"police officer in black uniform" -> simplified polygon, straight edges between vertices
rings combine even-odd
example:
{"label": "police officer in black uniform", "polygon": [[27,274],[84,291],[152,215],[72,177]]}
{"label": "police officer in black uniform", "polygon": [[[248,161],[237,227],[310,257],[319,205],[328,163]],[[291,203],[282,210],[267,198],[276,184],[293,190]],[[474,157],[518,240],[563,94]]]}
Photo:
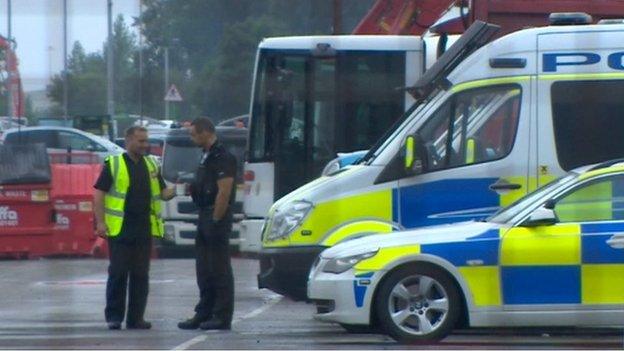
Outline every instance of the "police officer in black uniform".
{"label": "police officer in black uniform", "polygon": [[229,250],[229,240],[232,223],[232,206],[235,200],[235,182],[237,167],[236,158],[224,148],[217,139],[214,124],[207,118],[201,117],[192,121],[190,132],[192,140],[204,150],[194,181],[191,185],[191,195],[199,210],[198,232],[195,240],[196,256],[196,276],[201,298],[195,309],[195,316],[178,324],[180,329],[219,329],[230,330],[234,304],[234,285]]}

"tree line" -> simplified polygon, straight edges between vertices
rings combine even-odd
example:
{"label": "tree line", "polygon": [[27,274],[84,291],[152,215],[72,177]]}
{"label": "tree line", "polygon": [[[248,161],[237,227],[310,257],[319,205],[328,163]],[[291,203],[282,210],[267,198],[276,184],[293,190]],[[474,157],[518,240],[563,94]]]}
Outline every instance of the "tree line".
{"label": "tree line", "polygon": [[[204,115],[220,120],[248,112],[254,60],[258,43],[265,37],[293,35],[332,35],[334,0],[143,0],[143,15],[129,24],[121,14],[114,21],[113,38],[115,115],[119,117],[140,114],[160,119],[164,118],[165,72],[164,57],[167,50],[169,58],[169,82],[177,86],[185,101],[170,104],[174,119],[185,120]],[[68,61],[68,115],[105,114],[107,110],[106,91],[107,84],[106,73],[107,42],[101,52],[87,53],[79,42],[74,42]],[[372,6],[375,0],[340,0],[342,33],[349,33]],[[63,88],[62,74],[55,75],[47,88],[47,95],[55,104],[49,114],[62,116]],[[139,27],[143,35],[140,41],[130,27]]]}

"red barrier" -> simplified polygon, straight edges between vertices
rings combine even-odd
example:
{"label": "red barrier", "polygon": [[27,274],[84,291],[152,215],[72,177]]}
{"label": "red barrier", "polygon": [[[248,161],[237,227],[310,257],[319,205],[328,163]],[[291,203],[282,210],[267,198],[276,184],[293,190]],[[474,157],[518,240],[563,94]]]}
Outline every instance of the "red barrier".
{"label": "red barrier", "polygon": [[102,245],[95,234],[93,207],[93,186],[102,168],[101,164],[52,164],[52,188],[51,195],[55,216],[55,224],[53,230],[50,255],[72,255],[85,256],[94,254],[107,255],[107,245]]}
{"label": "red barrier", "polygon": [[[21,258],[31,258],[47,256],[85,256],[108,257],[108,248],[107,241],[96,236],[95,231],[93,207],[93,186],[102,169],[102,164],[69,164],[55,163],[50,165],[52,178],[51,184],[31,185],[0,185],[0,257]],[[152,257],[156,258],[156,251],[152,250]]]}
{"label": "red barrier", "polygon": [[48,154],[49,160],[51,164],[100,164],[102,161],[99,156],[95,153],[84,151],[74,151],[70,152],[56,151],[48,150]]}
{"label": "red barrier", "polygon": [[49,184],[42,184],[38,185],[0,185],[0,257],[24,258],[45,256],[51,249],[51,241],[54,226],[52,205]]}

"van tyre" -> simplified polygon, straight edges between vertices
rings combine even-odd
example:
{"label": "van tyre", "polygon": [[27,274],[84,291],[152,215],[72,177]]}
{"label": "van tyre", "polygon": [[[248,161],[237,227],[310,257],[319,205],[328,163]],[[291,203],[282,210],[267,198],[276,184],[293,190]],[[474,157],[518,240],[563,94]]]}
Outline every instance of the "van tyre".
{"label": "van tyre", "polygon": [[461,311],[461,296],[456,285],[449,275],[440,269],[426,265],[413,264],[395,270],[382,284],[375,300],[376,311],[381,327],[385,332],[400,343],[430,343],[440,340],[450,333],[458,321]]}

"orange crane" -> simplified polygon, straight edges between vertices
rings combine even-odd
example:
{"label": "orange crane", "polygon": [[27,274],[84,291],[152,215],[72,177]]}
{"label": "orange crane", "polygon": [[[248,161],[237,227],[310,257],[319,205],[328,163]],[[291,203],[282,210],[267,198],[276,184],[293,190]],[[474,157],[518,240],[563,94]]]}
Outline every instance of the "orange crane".
{"label": "orange crane", "polygon": [[[403,34],[420,35],[428,31],[450,34],[460,34],[474,21],[479,20],[499,25],[501,28],[498,37],[526,27],[547,25],[549,13],[558,12],[584,12],[590,14],[595,22],[603,19],[624,18],[624,1],[618,0],[470,0],[378,0],[354,30],[352,34],[391,34],[398,35]],[[439,23],[440,18],[451,9],[458,10],[458,16],[449,22]]]}

